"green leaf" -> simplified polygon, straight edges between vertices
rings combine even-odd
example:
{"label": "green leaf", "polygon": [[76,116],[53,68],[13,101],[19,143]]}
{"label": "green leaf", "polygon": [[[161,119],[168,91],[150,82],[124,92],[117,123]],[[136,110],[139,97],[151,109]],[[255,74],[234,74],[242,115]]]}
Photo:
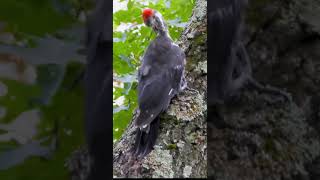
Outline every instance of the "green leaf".
{"label": "green leaf", "polygon": [[131,0],[129,0],[127,6],[128,9],[132,9],[132,8],[134,4],[135,3]]}

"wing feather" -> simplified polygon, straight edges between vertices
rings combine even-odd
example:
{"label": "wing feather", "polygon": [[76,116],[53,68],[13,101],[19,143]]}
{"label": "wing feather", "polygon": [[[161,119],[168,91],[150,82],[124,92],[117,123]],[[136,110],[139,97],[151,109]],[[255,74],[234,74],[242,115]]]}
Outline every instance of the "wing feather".
{"label": "wing feather", "polygon": [[156,39],[156,41],[152,42],[148,48],[144,56],[138,75],[138,101],[140,113],[136,120],[136,125],[141,127],[149,124],[163,111],[167,109],[171,100],[178,92],[180,88],[180,83],[184,72],[185,56],[182,50],[176,45],[172,43],[168,43],[168,39]]}

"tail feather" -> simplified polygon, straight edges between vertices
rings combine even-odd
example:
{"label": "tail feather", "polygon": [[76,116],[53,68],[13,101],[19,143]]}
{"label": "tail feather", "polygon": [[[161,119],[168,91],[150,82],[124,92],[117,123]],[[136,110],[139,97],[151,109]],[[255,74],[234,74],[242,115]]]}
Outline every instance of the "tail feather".
{"label": "tail feather", "polygon": [[158,131],[160,123],[160,119],[161,118],[157,117],[151,122],[149,132],[146,132],[138,128],[136,133],[136,137],[134,146],[131,152],[132,152],[133,155],[138,158],[142,158],[149,154],[153,149],[153,147],[155,144],[156,140],[158,136]]}

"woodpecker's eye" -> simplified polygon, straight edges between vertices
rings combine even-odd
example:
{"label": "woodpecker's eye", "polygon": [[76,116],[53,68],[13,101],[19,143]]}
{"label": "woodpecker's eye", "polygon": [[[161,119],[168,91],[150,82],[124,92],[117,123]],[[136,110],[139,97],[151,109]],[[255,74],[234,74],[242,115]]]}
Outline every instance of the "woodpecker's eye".
{"label": "woodpecker's eye", "polygon": [[150,17],[152,17],[154,14],[154,10],[150,9],[151,8],[146,8],[145,10],[144,8],[142,15],[144,22],[147,26],[150,26],[150,20],[151,22]]}

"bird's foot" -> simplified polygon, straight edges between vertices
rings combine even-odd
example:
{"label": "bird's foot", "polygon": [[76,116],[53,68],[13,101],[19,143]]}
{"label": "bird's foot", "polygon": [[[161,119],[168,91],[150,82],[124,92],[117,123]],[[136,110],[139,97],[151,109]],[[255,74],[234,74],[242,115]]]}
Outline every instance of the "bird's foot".
{"label": "bird's foot", "polygon": [[269,93],[277,96],[279,97],[275,99],[277,100],[278,98],[278,101],[283,101],[292,102],[292,98],[291,94],[287,92],[277,88],[269,86],[264,87],[266,88],[266,93]]}
{"label": "bird's foot", "polygon": [[280,101],[281,102],[292,102],[292,98],[291,94],[278,88],[267,85],[268,86],[264,86],[255,80],[251,80],[249,83],[250,86],[254,89],[261,93],[270,94],[276,97],[271,98],[267,98],[266,100],[271,103],[275,103]]}
{"label": "bird's foot", "polygon": [[194,94],[199,94],[199,91],[195,89],[191,88],[187,86],[184,90],[188,90],[190,93],[196,95]]}

